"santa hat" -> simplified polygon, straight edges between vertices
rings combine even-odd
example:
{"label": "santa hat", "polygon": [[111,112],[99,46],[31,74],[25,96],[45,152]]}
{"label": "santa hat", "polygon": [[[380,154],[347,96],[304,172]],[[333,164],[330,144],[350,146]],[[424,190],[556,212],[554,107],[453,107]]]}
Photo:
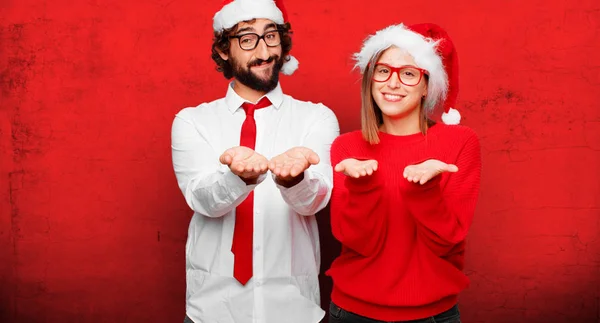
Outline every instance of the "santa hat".
{"label": "santa hat", "polygon": [[[288,21],[287,14],[282,0],[224,0],[222,9],[214,15],[213,22],[213,28],[215,32],[221,32],[232,27],[241,22],[261,18],[270,20],[277,24],[283,24]],[[290,75],[298,68],[299,63],[295,57],[289,55],[284,64],[281,71],[283,74]]]}
{"label": "santa hat", "polygon": [[355,54],[356,65],[363,74],[373,56],[390,47],[395,46],[404,50],[414,58],[416,65],[429,71],[428,94],[425,100],[425,108],[430,114],[441,100],[443,107],[442,121],[446,124],[459,124],[461,117],[459,112],[454,108],[458,93],[458,59],[454,45],[446,32],[436,24],[425,23],[408,26],[402,24],[389,26],[369,37],[364,43],[360,52]]}

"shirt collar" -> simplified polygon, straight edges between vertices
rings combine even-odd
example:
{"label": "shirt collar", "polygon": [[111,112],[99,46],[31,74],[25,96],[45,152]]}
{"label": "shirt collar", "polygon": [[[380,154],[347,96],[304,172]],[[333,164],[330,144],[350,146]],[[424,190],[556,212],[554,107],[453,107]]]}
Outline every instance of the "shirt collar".
{"label": "shirt collar", "polygon": [[[245,102],[249,102],[242,98],[234,91],[233,86],[235,81],[233,81],[228,85],[228,89],[225,98],[225,102],[229,110],[232,114],[236,112],[241,106]],[[265,95],[276,109],[280,108],[283,101],[283,95],[281,87],[279,83],[278,83],[276,88],[269,92]],[[263,98],[261,97],[257,102]],[[249,103],[257,103],[255,102],[251,102]]]}

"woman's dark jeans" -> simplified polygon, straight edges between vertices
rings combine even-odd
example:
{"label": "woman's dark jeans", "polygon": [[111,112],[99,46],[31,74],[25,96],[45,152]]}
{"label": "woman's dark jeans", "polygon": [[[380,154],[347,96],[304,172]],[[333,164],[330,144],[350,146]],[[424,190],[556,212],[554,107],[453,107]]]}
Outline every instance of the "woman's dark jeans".
{"label": "woman's dark jeans", "polygon": [[404,321],[391,321],[393,322],[376,320],[361,316],[347,311],[343,309],[331,302],[330,307],[329,323],[460,323],[460,315],[457,304],[450,309],[434,316],[416,320]]}

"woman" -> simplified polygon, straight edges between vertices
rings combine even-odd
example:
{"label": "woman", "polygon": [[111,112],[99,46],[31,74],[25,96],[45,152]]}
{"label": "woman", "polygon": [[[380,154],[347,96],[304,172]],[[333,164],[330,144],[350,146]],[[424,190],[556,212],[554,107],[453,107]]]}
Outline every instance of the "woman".
{"label": "woman", "polygon": [[[467,127],[454,125],[461,120],[457,110],[452,109],[457,93],[457,58],[450,37],[439,27],[432,24],[423,24],[407,27],[401,24],[388,27],[369,37],[355,58],[362,74],[362,130],[345,134],[337,138],[331,149],[331,161],[335,168],[333,196],[331,202],[333,235],[342,243],[342,251],[327,273],[334,281],[330,311],[330,322],[456,322],[460,322],[456,296],[469,284],[463,272],[465,239],[472,220],[479,192],[481,162],[479,141],[475,133]],[[437,109],[444,111],[441,124],[433,121]]]}

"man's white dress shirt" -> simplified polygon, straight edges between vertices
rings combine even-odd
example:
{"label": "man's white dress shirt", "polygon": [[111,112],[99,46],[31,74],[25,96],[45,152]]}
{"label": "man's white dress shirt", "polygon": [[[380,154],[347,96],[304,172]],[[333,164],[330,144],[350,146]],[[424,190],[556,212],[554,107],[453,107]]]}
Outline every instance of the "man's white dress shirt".
{"label": "man's white dress shirt", "polygon": [[[172,127],[172,160],[178,183],[187,203],[194,212],[189,227],[186,249],[186,278],[187,284],[186,307],[187,315],[197,323],[318,323],[326,313],[321,309],[318,277],[320,266],[320,249],[317,223],[314,215],[329,203],[332,187],[332,168],[330,164],[330,146],[339,133],[339,125],[334,113],[324,105],[300,101],[282,93],[280,85],[266,95],[271,102],[271,106],[255,111],[257,133],[255,150],[269,159],[297,146],[309,147],[319,155],[321,162],[305,171],[303,180],[289,189],[276,184],[270,172],[260,177],[258,185],[247,185],[226,166],[219,163],[219,157],[225,150],[240,145],[240,130],[246,114],[241,107],[244,100],[234,92],[231,82],[225,98],[180,111],[175,117]],[[234,257],[231,250],[236,208],[254,189],[253,278],[243,287],[233,276]]]}

